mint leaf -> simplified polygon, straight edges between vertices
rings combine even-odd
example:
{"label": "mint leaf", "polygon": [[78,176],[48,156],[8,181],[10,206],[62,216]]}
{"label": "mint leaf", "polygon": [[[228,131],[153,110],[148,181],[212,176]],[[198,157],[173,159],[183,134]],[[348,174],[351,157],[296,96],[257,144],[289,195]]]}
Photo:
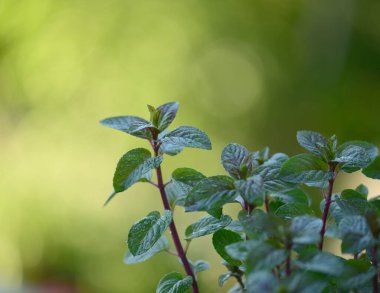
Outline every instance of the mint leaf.
{"label": "mint leaf", "polygon": [[210,267],[208,262],[203,260],[198,260],[194,263],[192,263],[192,267],[194,272],[197,273],[204,271],[209,269]]}
{"label": "mint leaf", "polygon": [[122,131],[134,136],[141,138],[147,139],[149,140],[153,138],[153,133],[158,132],[158,129],[149,122],[142,118],[134,116],[117,116],[115,117],[111,117],[100,121],[101,124],[107,127]]}
{"label": "mint leaf", "polygon": [[307,214],[313,214],[313,213],[312,209],[308,206],[304,204],[300,203],[289,203],[279,207],[275,212],[275,215],[285,219],[291,219],[297,216],[301,216]]}
{"label": "mint leaf", "polygon": [[224,273],[219,276],[218,281],[219,286],[222,287],[228,279],[229,279],[233,276],[231,272],[226,272],[228,273]]}
{"label": "mint leaf", "polygon": [[375,179],[380,179],[380,156],[377,156],[372,163],[365,168],[362,171],[364,175],[370,178]]}
{"label": "mint leaf", "polygon": [[278,279],[274,276],[272,272],[265,270],[261,271],[253,271],[248,274],[247,279],[247,283],[246,287],[250,289],[246,292],[252,293],[257,292],[278,292],[277,289],[279,285],[279,283]]}
{"label": "mint leaf", "polygon": [[337,157],[342,156],[349,156],[353,157],[351,162],[343,162],[340,167],[342,171],[350,173],[356,171],[369,165],[376,157],[378,153],[378,150],[376,146],[367,142],[363,141],[349,141],[338,147],[337,153]]}
{"label": "mint leaf", "polygon": [[234,184],[233,180],[227,176],[220,175],[203,179],[191,190],[186,199],[185,205],[186,211],[206,211],[217,208],[221,208],[225,203],[232,202],[237,195]]}
{"label": "mint leaf", "polygon": [[307,154],[301,154],[290,158],[284,164],[281,169],[280,174],[281,178],[286,181],[294,183],[303,183],[310,186],[316,186],[320,187],[326,185],[327,181],[332,178],[332,173],[328,171],[328,167],[326,163],[319,158],[313,155]]}
{"label": "mint leaf", "polygon": [[234,259],[244,261],[247,259],[249,253],[252,249],[254,247],[259,244],[261,244],[261,241],[250,239],[251,240],[242,241],[231,244],[226,246],[225,249],[228,254]]}
{"label": "mint leaf", "polygon": [[160,218],[160,213],[156,211],[149,213],[146,217],[139,221],[134,224],[131,228],[128,235],[128,241],[127,239],[129,249],[133,256],[141,255],[145,253],[150,250],[153,245],[159,240],[164,232],[168,227],[172,220],[172,211],[165,210],[164,214]]}
{"label": "mint leaf", "polygon": [[292,237],[292,242],[296,244],[315,244],[319,243],[321,238],[319,233],[322,227],[322,220],[318,218],[312,216],[306,215],[298,216],[293,218],[291,225]]}
{"label": "mint leaf", "polygon": [[273,242],[268,240],[269,241],[255,243],[248,254],[246,264],[248,272],[255,270],[270,270],[278,265],[279,265],[285,261],[288,255],[288,253],[285,249],[280,247],[280,246]]}
{"label": "mint leaf", "polygon": [[220,219],[215,218],[211,216],[207,216],[202,218],[195,223],[187,227],[185,233],[185,239],[190,240],[199,237],[214,233],[220,229],[225,227],[231,223],[232,219],[227,215],[223,215]]}
{"label": "mint leaf", "polygon": [[305,149],[312,153],[314,155],[320,158],[324,157],[327,145],[327,141],[324,136],[317,132],[309,131],[298,131],[297,134],[297,140],[300,145]]}
{"label": "mint leaf", "polygon": [[264,200],[265,192],[264,187],[264,183],[262,177],[258,175],[254,175],[244,180],[240,180],[235,182],[236,187],[239,191],[239,192],[246,201],[251,204],[258,205],[262,205]]}
{"label": "mint leaf", "polygon": [[213,245],[217,253],[226,261],[230,264],[234,266],[240,266],[241,262],[238,260],[234,259],[226,252],[225,248],[226,246],[236,242],[242,241],[242,240],[241,236],[237,233],[225,229],[221,229],[214,233],[214,234],[212,239]]}
{"label": "mint leaf", "polygon": [[158,286],[156,290],[156,293],[183,293],[187,292],[187,290],[191,288],[192,284],[192,279],[190,276],[186,276],[184,279],[181,274],[177,272],[171,272],[173,273],[166,274],[159,282]]}
{"label": "mint leaf", "polygon": [[149,250],[144,253],[140,255],[135,256],[131,253],[128,251],[126,257],[125,255],[124,262],[127,264],[133,264],[145,261],[145,260],[149,259],[156,254],[160,252],[169,248],[169,243],[168,239],[164,236],[162,236]]}
{"label": "mint leaf", "polygon": [[271,197],[276,199],[281,202],[285,203],[298,203],[303,204],[308,206],[310,201],[309,195],[303,190],[299,188],[294,189],[289,190],[282,192],[273,193],[272,192]]}
{"label": "mint leaf", "polygon": [[165,130],[172,122],[176,116],[177,110],[178,112],[179,103],[177,102],[170,102],[172,103],[167,103],[160,106],[155,110],[155,124],[158,128],[161,131]]}
{"label": "mint leaf", "polygon": [[305,262],[298,262],[297,264],[300,268],[311,271],[325,274],[333,276],[337,276],[341,275],[344,270],[344,259],[327,252],[320,252],[309,260]]}
{"label": "mint leaf", "polygon": [[211,148],[211,143],[207,135],[202,131],[196,128],[188,126],[182,126],[177,128],[163,136],[161,140],[162,143],[167,144],[184,147],[198,148],[210,150]]}
{"label": "mint leaf", "polygon": [[192,168],[178,168],[172,172],[172,178],[178,181],[190,186],[194,186],[199,183],[202,179],[206,178],[206,176]]}
{"label": "mint leaf", "polygon": [[233,178],[237,179],[241,179],[245,178],[246,174],[246,170],[244,170],[245,162],[250,153],[244,146],[235,143],[231,143],[224,147],[221,156],[222,164],[224,168]]}
{"label": "mint leaf", "polygon": [[151,178],[151,170],[158,167],[162,161],[162,157],[157,157],[151,158],[151,153],[146,149],[142,148],[138,148],[130,151],[125,154],[119,161],[116,168],[113,178],[113,185],[114,191],[108,198],[105,205],[118,193],[122,192],[127,189],[135,183],[141,181]]}

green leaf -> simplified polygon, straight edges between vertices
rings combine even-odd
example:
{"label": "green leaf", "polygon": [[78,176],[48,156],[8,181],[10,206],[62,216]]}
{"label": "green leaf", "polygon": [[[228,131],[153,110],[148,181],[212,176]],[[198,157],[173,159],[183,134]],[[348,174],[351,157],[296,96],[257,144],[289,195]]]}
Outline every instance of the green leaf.
{"label": "green leaf", "polygon": [[128,246],[131,253],[136,256],[146,253],[161,237],[164,232],[168,227],[172,220],[172,212],[166,209],[164,213],[160,218],[160,213],[156,211],[149,213],[146,217],[139,221],[134,224],[131,228],[128,235]]}
{"label": "green leaf", "polygon": [[[369,162],[367,165],[373,161],[376,157],[378,153],[378,151],[377,147],[372,144],[369,143],[364,141],[349,141],[339,146],[337,153],[337,154],[341,154],[342,153],[346,150],[352,149],[359,148],[362,150],[357,152],[360,153],[365,153],[368,158],[369,156]],[[342,164],[341,168],[344,172],[348,172],[350,173],[358,170],[362,168],[367,166],[363,164],[360,164],[356,166],[354,165],[347,164]],[[362,155],[360,155],[364,157],[366,156]]]}
{"label": "green leaf", "polygon": [[319,252],[319,253],[306,262],[300,262],[296,264],[303,269],[315,272],[317,272],[333,276],[337,276],[341,275],[344,270],[344,259],[327,252]]}
{"label": "green leaf", "polygon": [[155,110],[156,115],[155,124],[158,128],[161,131],[165,130],[172,122],[176,116],[177,110],[178,112],[179,103],[177,102],[170,102],[172,103],[167,103],[160,106]]}
{"label": "green leaf", "polygon": [[290,158],[284,164],[281,169],[280,174],[281,178],[286,181],[294,183],[303,183],[309,186],[314,186],[321,187],[326,185],[328,180],[332,178],[332,173],[328,171],[328,167],[326,163],[317,157],[313,155],[307,154],[301,154]]}
{"label": "green leaf", "polygon": [[267,241],[255,243],[251,248],[250,252],[248,254],[246,264],[248,272],[255,270],[270,270],[277,266],[281,264],[287,259],[288,253],[285,249],[281,247],[276,243],[270,240]]}
{"label": "green leaf", "polygon": [[226,246],[225,249],[228,254],[234,259],[239,260],[244,262],[247,258],[249,253],[252,249],[254,247],[255,247],[263,242],[253,239],[249,239],[251,240],[242,241],[231,244]]}
{"label": "green leaf", "polygon": [[242,196],[248,203],[256,205],[262,205],[263,203],[265,194],[264,185],[263,179],[258,175],[254,175],[244,180],[240,180],[235,182],[236,187],[239,191]]}
{"label": "green leaf", "polygon": [[276,209],[275,215],[285,219],[291,219],[297,216],[300,216],[308,214],[313,214],[313,213],[312,209],[308,206],[304,204],[300,203],[291,203],[280,206],[277,210]]}
{"label": "green leaf", "polygon": [[377,243],[372,234],[365,218],[361,216],[345,216],[339,223],[339,231],[343,236],[341,248],[343,253],[359,253],[364,249],[372,246]]}
{"label": "green leaf", "polygon": [[220,229],[225,227],[231,223],[232,219],[227,215],[223,215],[220,219],[215,218],[211,216],[207,216],[202,218],[195,223],[187,227],[185,233],[185,239],[190,240],[199,237],[214,233]]}
{"label": "green leaf", "polygon": [[250,153],[245,147],[239,144],[232,143],[225,146],[222,152],[221,157],[222,163],[224,168],[233,178],[237,179],[241,179],[245,178],[245,174],[244,169],[245,164],[244,164],[247,157]]}
{"label": "green leaf", "polygon": [[225,229],[221,229],[214,233],[214,234],[212,239],[213,245],[218,254],[226,261],[230,264],[234,266],[239,266],[241,265],[241,261],[234,259],[226,252],[225,248],[226,246],[236,242],[242,241],[242,240],[241,236],[237,233]]}
{"label": "green leaf", "polygon": [[299,188],[295,188],[295,189],[288,190],[283,192],[273,193],[271,193],[271,197],[276,199],[286,204],[289,203],[298,203],[309,206],[310,199],[307,193],[303,190]]}
{"label": "green leaf", "polygon": [[362,170],[363,174],[370,178],[375,179],[380,179],[380,156],[377,156],[372,163]]}
{"label": "green leaf", "polygon": [[149,122],[142,118],[134,116],[119,116],[107,118],[99,122],[104,126],[108,127],[125,132],[131,135],[141,138],[147,139],[149,140],[153,138],[152,132],[154,133],[159,130]]}
{"label": "green leaf", "polygon": [[162,157],[155,157],[151,158],[151,153],[146,149],[142,148],[138,148],[127,152],[119,161],[116,168],[113,179],[113,187],[116,192],[121,192],[127,189],[132,185],[137,182],[142,178],[146,176],[152,169],[156,168],[160,165],[162,161]]}
{"label": "green leaf", "polygon": [[180,153],[184,148],[183,146],[174,145],[169,143],[162,143],[160,146],[159,150],[159,154],[166,154],[172,156],[174,156]]}
{"label": "green leaf", "polygon": [[172,178],[185,184],[192,186],[194,186],[199,183],[202,179],[206,178],[206,176],[199,172],[191,168],[178,168],[172,172]]}
{"label": "green leaf", "polygon": [[277,289],[279,285],[279,283],[278,279],[274,276],[272,272],[265,270],[261,271],[253,271],[248,274],[246,287],[248,288],[247,293],[256,293],[261,292],[270,293],[279,292]]}
{"label": "green leaf", "polygon": [[158,286],[156,290],[156,293],[184,293],[191,288],[192,284],[192,279],[190,276],[186,276],[184,279],[181,274],[177,272],[173,272],[164,276],[159,282]]}
{"label": "green leaf", "polygon": [[293,218],[291,225],[292,237],[292,242],[296,244],[314,244],[319,243],[321,238],[319,233],[322,227],[322,220],[318,218],[307,215],[299,216]]}
{"label": "green leaf", "polygon": [[320,158],[324,157],[327,145],[327,141],[324,136],[317,132],[309,131],[298,131],[297,134],[297,140],[300,145],[307,150],[316,156]]}
{"label": "green leaf", "polygon": [[178,146],[185,147],[198,148],[210,150],[211,148],[211,143],[207,135],[202,131],[196,128],[188,126],[182,126],[177,128],[163,136],[161,140],[162,143],[165,143]]}
{"label": "green leaf", "polygon": [[366,198],[367,198],[369,192],[367,187],[365,185],[361,184],[360,185],[356,187],[355,191],[359,192],[361,194]]}
{"label": "green leaf", "polygon": [[340,168],[342,171],[351,172],[354,170],[357,170],[365,167],[369,165],[372,161],[368,154],[367,155],[366,149],[361,147],[352,145],[348,145],[347,147],[343,149],[339,149],[337,153],[337,157],[333,160],[336,162],[340,163]]}
{"label": "green leaf", "polygon": [[150,258],[156,254],[169,248],[169,243],[168,239],[164,236],[162,236],[148,251],[143,254],[136,256],[135,256],[131,253],[128,251],[126,257],[125,255],[124,262],[127,264],[133,264],[137,263],[142,262]]}
{"label": "green leaf", "polygon": [[356,260],[351,260],[345,261],[345,269],[342,275],[338,279],[338,287],[345,290],[349,290],[354,288],[358,289],[362,289],[366,284],[370,282],[370,281],[376,273],[376,269],[373,267],[369,261],[360,259]]}
{"label": "green leaf", "polygon": [[208,270],[209,268],[210,267],[208,262],[203,260],[200,260],[196,261],[196,262],[192,264],[193,271],[196,273],[198,273],[202,271]]}
{"label": "green leaf", "polygon": [[227,176],[220,175],[203,179],[191,190],[186,199],[185,206],[187,211],[206,211],[217,208],[221,208],[225,203],[232,202],[237,195],[234,184],[233,180]]}
{"label": "green leaf", "polygon": [[222,287],[228,279],[229,279],[233,276],[231,272],[226,272],[228,273],[224,273],[219,276],[218,281],[219,286]]}
{"label": "green leaf", "polygon": [[167,193],[170,204],[172,208],[176,205],[184,206],[185,201],[186,197],[193,187],[200,181],[206,177],[202,174],[194,169],[188,168],[177,168],[172,174],[172,180],[166,185],[165,189]]}

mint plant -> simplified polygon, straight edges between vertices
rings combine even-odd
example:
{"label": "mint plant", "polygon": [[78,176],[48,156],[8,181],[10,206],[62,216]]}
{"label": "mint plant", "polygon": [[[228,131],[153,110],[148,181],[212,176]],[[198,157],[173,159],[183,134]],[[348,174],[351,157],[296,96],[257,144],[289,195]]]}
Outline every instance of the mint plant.
{"label": "mint plant", "polygon": [[[176,253],[186,272],[187,276],[184,279],[180,273],[175,272],[165,275],[160,281],[157,288],[157,292],[183,292],[192,287],[192,292],[199,292],[196,275],[200,271],[207,269],[208,265],[204,260],[193,263],[187,258],[185,249],[183,247],[173,218],[174,206],[181,201],[182,191],[191,186],[202,176],[191,169],[184,168],[173,171],[173,179],[169,184],[164,182],[161,167],[164,155],[175,155],[179,153],[186,147],[205,149],[211,149],[211,144],[207,135],[199,129],[188,126],[181,126],[171,131],[166,130],[174,119],[178,109],[178,103],[174,102],[155,107],[148,105],[150,113],[150,121],[134,116],[121,116],[108,118],[101,121],[103,125],[149,141],[153,153],[153,157],[150,151],[144,148],[138,148],[128,151],[118,162],[113,179],[113,186],[114,190],[108,198],[106,204],[117,194],[124,191],[137,182],[147,182],[158,188],[162,199],[164,210],[162,215],[157,211],[153,211],[132,226],[129,233],[127,242],[129,250],[125,261],[129,264],[145,261],[160,251],[169,251],[169,243],[163,232],[169,229],[176,249]],[[157,182],[152,182],[152,170],[156,170]]]}
{"label": "mint plant", "polygon": [[[380,179],[380,160],[377,147],[364,141],[349,141],[339,145],[336,136],[326,138],[319,133],[311,131],[298,131],[297,136],[298,143],[308,152],[290,157],[283,153],[270,154],[268,147],[254,152],[237,143],[229,144],[222,151],[221,162],[228,175],[207,176],[191,168],[174,169],[170,181],[163,183],[161,165],[164,155],[177,155],[187,146],[211,150],[211,144],[206,134],[196,128],[184,126],[168,131],[168,127],[175,117],[178,107],[178,103],[169,103],[156,108],[148,106],[151,116],[149,121],[134,116],[114,117],[103,120],[102,124],[148,140],[153,150],[154,156],[146,149],[135,149],[128,152],[121,158],[116,168],[113,183],[114,190],[107,201],[137,182],[148,182],[159,189],[165,210],[162,215],[158,211],[154,211],[132,226],[128,236],[128,251],[125,261],[129,264],[144,261],[161,251],[168,251],[168,240],[163,233],[170,229],[177,255],[186,272],[186,278],[177,272],[166,275],[159,282],[156,292],[185,292],[191,288],[193,292],[198,292],[197,273],[208,268],[206,261],[191,262],[185,254],[190,242],[207,235],[212,235],[212,245],[221,258],[227,271],[219,277],[219,285],[223,286],[227,280],[233,279],[237,282],[228,292],[378,292],[380,221],[380,196],[368,199],[368,188],[361,184],[355,189],[334,190],[334,184],[339,174],[360,171],[369,178]],[[173,219],[173,212],[176,206],[183,206],[186,212],[203,211],[205,215],[186,228],[183,238],[187,244],[184,250]],[[321,193],[320,211],[313,208],[311,197],[306,193],[310,189],[318,189]],[[327,250],[324,244],[326,237],[340,246],[340,253],[335,254]],[[224,207],[236,203],[240,208],[238,215],[226,215]],[[153,182],[151,178],[152,169],[156,171],[157,181]]]}

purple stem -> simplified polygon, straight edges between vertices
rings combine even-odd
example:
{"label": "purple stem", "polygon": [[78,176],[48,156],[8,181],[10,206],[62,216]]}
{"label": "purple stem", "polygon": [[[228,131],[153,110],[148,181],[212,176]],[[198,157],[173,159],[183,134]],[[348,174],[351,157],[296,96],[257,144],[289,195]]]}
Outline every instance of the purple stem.
{"label": "purple stem", "polygon": [[376,269],[376,273],[372,280],[373,293],[377,293],[379,292],[378,283],[378,274],[377,269],[378,271],[377,253],[377,245],[376,245],[371,248],[372,264],[375,269]]}
{"label": "purple stem", "polygon": [[[199,293],[197,281],[195,275],[189,262],[186,256],[186,254],[182,246],[175,224],[173,219],[169,226],[173,241],[177,251],[178,256],[181,260],[187,275],[191,276],[193,280],[192,285],[192,293]],[[160,191],[161,196],[165,211],[166,210],[171,210],[171,209],[165,189],[165,184],[163,183],[163,179],[161,167],[156,168],[157,180],[157,184]],[[154,146],[155,157],[158,155],[158,147]]]}

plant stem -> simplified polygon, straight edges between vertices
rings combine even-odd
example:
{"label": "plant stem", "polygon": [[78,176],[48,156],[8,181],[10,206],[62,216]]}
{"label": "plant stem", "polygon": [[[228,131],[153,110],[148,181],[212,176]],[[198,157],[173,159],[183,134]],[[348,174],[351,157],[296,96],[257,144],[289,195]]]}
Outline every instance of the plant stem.
{"label": "plant stem", "polygon": [[245,288],[245,286],[242,280],[241,275],[237,274],[235,275],[234,275],[237,281],[241,287],[243,291]]}
{"label": "plant stem", "polygon": [[371,248],[371,252],[372,264],[375,269],[376,269],[376,273],[372,280],[373,293],[377,293],[379,292],[378,283],[378,274],[377,269],[378,271],[377,253],[377,245],[376,245]]}
{"label": "plant stem", "polygon": [[[332,194],[333,190],[333,187],[335,179],[335,172],[333,176],[328,182],[329,183],[328,188],[328,192],[326,197],[325,198],[325,205],[322,217],[322,220],[323,224],[320,232],[321,238],[319,245],[319,250],[322,250],[323,248],[324,236],[326,231],[326,227],[329,210],[331,203]],[[330,172],[334,172],[335,168],[335,165],[331,164],[330,166],[329,164],[329,170]]]}
{"label": "plant stem", "polygon": [[266,194],[264,199],[266,212],[269,213],[270,211],[269,203],[269,199],[268,194],[267,196]]}
{"label": "plant stem", "polygon": [[292,242],[291,242],[286,245],[286,250],[288,251],[288,255],[286,260],[285,269],[286,276],[289,277],[291,274],[291,254],[292,246],[293,246]]}
{"label": "plant stem", "polygon": [[[192,285],[192,293],[199,293],[197,281],[195,275],[189,262],[187,258],[184,250],[181,243],[174,220],[173,219],[169,226],[173,241],[177,251],[178,256],[181,260],[187,275],[191,276],[193,280]],[[165,186],[163,182],[162,171],[160,166],[156,168],[157,180],[157,184],[160,191],[161,196],[165,211],[166,210],[171,210],[171,209],[165,189]],[[158,146],[153,145],[153,149],[154,147],[155,156],[158,156]]]}

